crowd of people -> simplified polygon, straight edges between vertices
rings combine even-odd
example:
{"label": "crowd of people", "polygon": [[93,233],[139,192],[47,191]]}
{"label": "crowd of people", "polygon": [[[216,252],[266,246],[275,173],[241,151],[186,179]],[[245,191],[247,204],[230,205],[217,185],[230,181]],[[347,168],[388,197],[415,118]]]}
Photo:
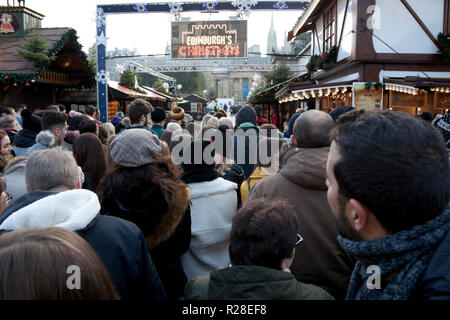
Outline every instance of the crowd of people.
{"label": "crowd of people", "polygon": [[413,116],[402,112],[356,110],[352,107],[338,108],[329,114],[322,111],[300,109],[285,122],[283,133],[263,118],[260,107],[242,106],[233,118],[225,110],[212,110],[198,123],[186,116],[180,107],[170,112],[138,98],[128,106],[127,114],[120,112],[108,123],[99,122],[99,109],[89,106],[83,111],[68,110],[62,105],[53,105],[44,110],[30,110],[24,105],[0,110],[0,299],[60,299],[177,301],[183,300],[391,300],[450,299],[450,164],[450,114]]}

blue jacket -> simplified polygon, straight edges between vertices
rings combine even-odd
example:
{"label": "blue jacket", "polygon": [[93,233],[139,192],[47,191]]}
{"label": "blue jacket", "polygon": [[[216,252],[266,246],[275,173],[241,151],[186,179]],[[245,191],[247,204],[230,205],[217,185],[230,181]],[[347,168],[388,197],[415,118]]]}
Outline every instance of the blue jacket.
{"label": "blue jacket", "polygon": [[[144,299],[149,300],[166,300],[166,293],[161,282],[157,271],[147,250],[146,241],[142,232],[135,224],[119,218],[108,216],[102,216],[97,212],[91,210],[90,215],[86,214],[86,218],[83,217],[90,208],[86,210],[75,210],[78,220],[84,220],[86,226],[75,231],[95,249],[106,268],[116,291],[122,300]],[[6,229],[5,225],[14,226],[13,228],[9,227],[8,230],[15,230],[23,227],[40,226],[58,226],[47,222],[46,216],[58,214],[59,210],[56,205],[57,211],[51,212],[51,206],[45,204],[49,201],[67,196],[66,199],[75,198],[83,200],[87,197],[89,201],[82,201],[82,205],[89,202],[94,204],[94,208],[100,208],[97,196],[88,190],[71,190],[59,193],[44,191],[34,191],[24,195],[6,208],[0,218],[0,232]],[[20,209],[23,217],[23,211],[31,204],[36,205],[39,201],[43,207],[38,207],[28,214],[38,214],[42,216],[40,220],[44,222],[39,225],[20,225],[20,219],[15,219],[14,214]],[[70,206],[70,202],[60,198],[55,204],[64,203],[66,207]],[[64,208],[64,212],[71,212]],[[13,220],[18,220],[14,225]]]}

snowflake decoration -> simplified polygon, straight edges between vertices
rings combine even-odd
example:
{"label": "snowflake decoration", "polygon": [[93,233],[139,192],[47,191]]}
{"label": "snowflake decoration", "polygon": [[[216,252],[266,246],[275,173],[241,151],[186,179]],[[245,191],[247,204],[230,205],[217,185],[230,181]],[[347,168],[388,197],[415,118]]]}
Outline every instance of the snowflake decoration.
{"label": "snowflake decoration", "polygon": [[97,8],[96,17],[96,21],[97,27],[99,30],[102,26],[106,25],[106,16],[105,18],[104,10],[101,8]]}
{"label": "snowflake decoration", "polygon": [[216,11],[216,8],[215,8],[218,4],[218,2],[216,1],[205,1],[202,6],[205,7],[206,12],[207,11]]}
{"label": "snowflake decoration", "polygon": [[147,11],[146,4],[144,3],[140,3],[136,4],[133,8],[135,10],[139,13],[146,13]]}
{"label": "snowflake decoration", "polygon": [[106,42],[107,38],[105,36],[104,32],[102,31],[100,35],[97,36],[97,46],[98,46],[102,45],[106,47]]}
{"label": "snowflake decoration", "polygon": [[258,1],[256,0],[233,0],[232,4],[233,6],[238,8],[237,11],[238,16],[242,18],[244,16],[249,16],[249,15],[251,11],[251,7],[255,6],[256,5]]}
{"label": "snowflake decoration", "polygon": [[106,85],[109,79],[108,78],[108,74],[105,70],[101,70],[101,71],[97,73],[97,80],[98,82],[103,84]]}
{"label": "snowflake decoration", "polygon": [[170,12],[175,16],[175,20],[178,21],[180,20],[180,15],[182,10],[183,12],[182,3],[176,2],[173,3],[170,3],[168,4],[170,8]]}
{"label": "snowflake decoration", "polygon": [[280,9],[284,9],[288,8],[287,3],[286,5],[286,1],[279,1],[273,5],[273,8]]}

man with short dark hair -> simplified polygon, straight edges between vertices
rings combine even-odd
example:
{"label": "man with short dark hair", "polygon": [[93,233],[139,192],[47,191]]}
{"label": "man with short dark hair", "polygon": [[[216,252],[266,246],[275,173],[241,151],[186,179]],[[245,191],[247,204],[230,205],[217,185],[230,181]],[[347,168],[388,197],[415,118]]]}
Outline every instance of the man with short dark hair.
{"label": "man with short dark hair", "polygon": [[131,123],[131,125],[128,129],[138,128],[142,128],[147,129],[149,124],[151,121],[149,117],[152,111],[154,111],[153,106],[149,102],[142,99],[135,99],[128,107],[128,112]]}
{"label": "man with short dark hair", "polygon": [[156,133],[159,139],[161,139],[162,134],[164,133],[164,126],[166,122],[166,114],[163,108],[157,107],[151,114],[151,118],[153,123],[152,127],[152,131]]}
{"label": "man with short dark hair", "polygon": [[305,239],[305,245],[296,250],[296,258],[292,266],[292,272],[299,281],[314,284],[325,289],[337,299],[344,299],[353,266],[353,262],[340,246],[337,240],[337,227],[327,200],[326,170],[330,141],[328,136],[334,125],[333,119],[323,111],[312,110],[303,113],[298,117],[293,126],[292,144],[296,146],[293,153],[278,174],[265,177],[255,185],[248,198],[250,200],[264,197],[270,201],[281,198],[287,200],[294,206],[297,217],[301,222],[298,231]]}
{"label": "man with short dark hair", "polygon": [[28,193],[16,200],[2,214],[0,218],[0,231],[7,231],[16,230],[28,227],[46,227],[50,226],[66,228],[77,233],[89,243],[97,253],[104,264],[119,296],[125,300],[133,299],[166,300],[166,294],[158,274],[149,254],[143,233],[134,223],[118,218],[99,214],[100,210],[100,204],[96,194],[88,190],[82,190],[77,163],[72,153],[59,147],[51,149],[37,151],[29,157],[26,164],[25,177]]}
{"label": "man with short dark hair", "polygon": [[402,112],[369,112],[362,110],[343,115],[337,121],[337,126],[332,133],[332,141],[327,166],[328,201],[336,218],[340,232],[339,242],[346,251],[358,259],[348,288],[347,299],[355,300],[378,299],[382,300],[399,299],[450,299],[450,207],[450,170],[447,149],[440,133],[424,121]]}
{"label": "man with short dark hair", "polygon": [[302,237],[297,232],[299,223],[294,210],[286,201],[268,201],[264,199],[250,201],[234,216],[231,230],[229,251],[231,266],[226,268],[214,271],[207,276],[198,277],[188,283],[185,290],[185,300],[192,300],[267,300],[327,300],[334,299],[326,291],[314,285],[298,282],[288,270],[294,258],[296,249],[307,244],[302,243]]}
{"label": "man with short dark hair", "polygon": [[67,122],[68,118],[67,114],[59,111],[45,111],[42,116],[41,122],[42,130],[36,137],[36,144],[29,148],[24,154],[24,156],[30,156],[34,151],[47,149],[52,147],[55,145],[61,145],[67,131]]}

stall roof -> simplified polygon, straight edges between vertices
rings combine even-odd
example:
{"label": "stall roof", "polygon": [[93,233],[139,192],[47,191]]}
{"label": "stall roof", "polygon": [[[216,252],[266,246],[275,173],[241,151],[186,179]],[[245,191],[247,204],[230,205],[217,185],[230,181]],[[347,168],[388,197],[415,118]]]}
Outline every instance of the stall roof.
{"label": "stall roof", "polygon": [[153,88],[145,86],[140,86],[147,91],[149,91],[161,97],[165,98],[165,100],[172,101],[177,101],[177,99],[176,98],[165,94],[160,92]]}
{"label": "stall roof", "polygon": [[128,88],[119,84],[119,82],[115,81],[108,81],[108,86],[112,89],[116,90],[122,93],[131,97],[137,97],[163,101],[165,101],[165,99],[158,95],[148,90],[144,90],[145,92],[146,93],[139,92]]}

